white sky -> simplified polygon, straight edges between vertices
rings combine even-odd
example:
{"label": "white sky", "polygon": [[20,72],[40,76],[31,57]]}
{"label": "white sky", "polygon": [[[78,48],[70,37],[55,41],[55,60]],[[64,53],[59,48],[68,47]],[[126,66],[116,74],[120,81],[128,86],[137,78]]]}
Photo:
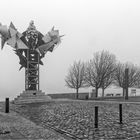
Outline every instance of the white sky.
{"label": "white sky", "polygon": [[[74,91],[65,87],[64,79],[67,74],[68,69],[70,64],[72,64],[74,60],[80,60],[86,61],[92,58],[94,52],[103,50],[107,50],[116,55],[117,59],[123,62],[129,61],[135,64],[140,64],[140,0],[10,0],[0,0],[0,22],[5,25],[9,25],[11,21],[12,21],[20,33],[26,30],[29,24],[30,20],[34,20],[36,28],[42,33],[45,34],[55,25],[55,28],[60,30],[60,34],[66,34],[63,38],[62,42],[53,53],[48,53],[44,59],[43,58],[44,66],[40,66],[40,83],[41,89],[47,93],[65,92],[69,92]],[[0,94],[1,98],[10,97],[12,98],[17,96],[21,92],[24,90],[24,68],[19,72],[18,70],[20,66],[18,57],[14,53],[11,47],[6,44],[4,48],[0,53]]]}

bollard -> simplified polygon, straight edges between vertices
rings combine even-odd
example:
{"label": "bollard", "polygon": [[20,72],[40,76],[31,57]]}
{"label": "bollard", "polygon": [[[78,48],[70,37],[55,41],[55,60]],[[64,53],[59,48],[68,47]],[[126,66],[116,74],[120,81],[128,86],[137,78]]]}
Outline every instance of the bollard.
{"label": "bollard", "polygon": [[120,124],[122,124],[122,104],[119,104],[119,112]]}
{"label": "bollard", "polygon": [[95,128],[98,128],[98,106],[95,106]]}
{"label": "bollard", "polygon": [[127,67],[125,70],[125,99],[128,100],[128,92],[129,80],[129,69]]}
{"label": "bollard", "polygon": [[5,113],[9,113],[9,98],[6,98],[5,103]]}

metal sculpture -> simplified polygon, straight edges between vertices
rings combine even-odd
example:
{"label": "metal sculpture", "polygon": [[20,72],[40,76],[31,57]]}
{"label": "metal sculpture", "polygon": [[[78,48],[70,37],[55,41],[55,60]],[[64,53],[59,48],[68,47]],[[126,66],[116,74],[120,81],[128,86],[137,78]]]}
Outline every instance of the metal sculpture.
{"label": "metal sculpture", "polygon": [[39,89],[39,65],[43,65],[43,63],[41,59],[44,57],[47,52],[51,52],[53,51],[55,46],[59,44],[61,41],[61,37],[63,37],[59,35],[59,31],[54,29],[54,27],[45,35],[44,35],[37,30],[34,24],[34,21],[31,21],[26,31],[22,33],[18,32],[13,23],[11,21],[9,28],[5,25],[0,24],[1,45],[2,50],[3,48],[5,43],[14,48],[15,53],[19,58],[20,70],[23,68],[25,68],[25,91],[31,90],[36,91],[40,90]]}

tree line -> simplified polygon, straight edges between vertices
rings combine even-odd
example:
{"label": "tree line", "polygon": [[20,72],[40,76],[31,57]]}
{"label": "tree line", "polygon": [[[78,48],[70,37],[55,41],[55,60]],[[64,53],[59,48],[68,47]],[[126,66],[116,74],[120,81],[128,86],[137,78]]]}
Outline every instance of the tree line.
{"label": "tree line", "polygon": [[93,58],[86,62],[78,61],[77,63],[76,61],[69,67],[67,76],[65,78],[66,85],[67,87],[76,89],[76,97],[78,100],[78,93],[80,88],[91,87],[95,88],[95,97],[98,97],[98,89],[101,88],[102,90],[102,97],[104,97],[104,93],[105,89],[112,85],[114,85],[123,89],[123,95],[124,97],[125,81],[125,69],[127,68],[129,69],[128,76],[129,77],[128,82],[128,87],[140,87],[140,67],[129,62],[123,63],[120,62],[116,60],[116,56],[113,54],[107,51],[106,51],[102,50],[104,51],[94,53],[93,56]]}

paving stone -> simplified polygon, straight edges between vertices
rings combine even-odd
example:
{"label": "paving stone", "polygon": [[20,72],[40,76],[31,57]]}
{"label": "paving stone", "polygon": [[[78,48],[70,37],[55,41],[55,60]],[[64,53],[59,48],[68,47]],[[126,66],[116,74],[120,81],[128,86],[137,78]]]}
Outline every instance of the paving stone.
{"label": "paving stone", "polygon": [[15,113],[8,113],[8,114],[0,112],[0,140],[8,140],[25,139],[23,140],[29,139],[27,140],[32,139],[30,140],[38,139],[47,140],[51,139],[56,140],[60,139],[67,140],[65,139],[57,134],[56,134],[53,132],[43,128],[43,127],[38,126],[34,123],[20,116]]}
{"label": "paving stone", "polygon": [[[110,139],[140,139],[140,104],[124,103],[123,106],[123,125],[119,124],[119,103],[109,102],[99,102],[67,101],[58,101],[48,104],[43,104],[35,106],[31,105],[19,106],[11,106],[11,110],[13,110],[17,112],[21,115],[28,119],[29,119],[37,124],[43,126],[45,129],[49,126],[62,130],[64,130],[72,135],[76,135],[75,136],[84,140],[89,139],[107,140]],[[95,105],[99,107],[99,128],[97,129],[94,128],[94,109]]]}

